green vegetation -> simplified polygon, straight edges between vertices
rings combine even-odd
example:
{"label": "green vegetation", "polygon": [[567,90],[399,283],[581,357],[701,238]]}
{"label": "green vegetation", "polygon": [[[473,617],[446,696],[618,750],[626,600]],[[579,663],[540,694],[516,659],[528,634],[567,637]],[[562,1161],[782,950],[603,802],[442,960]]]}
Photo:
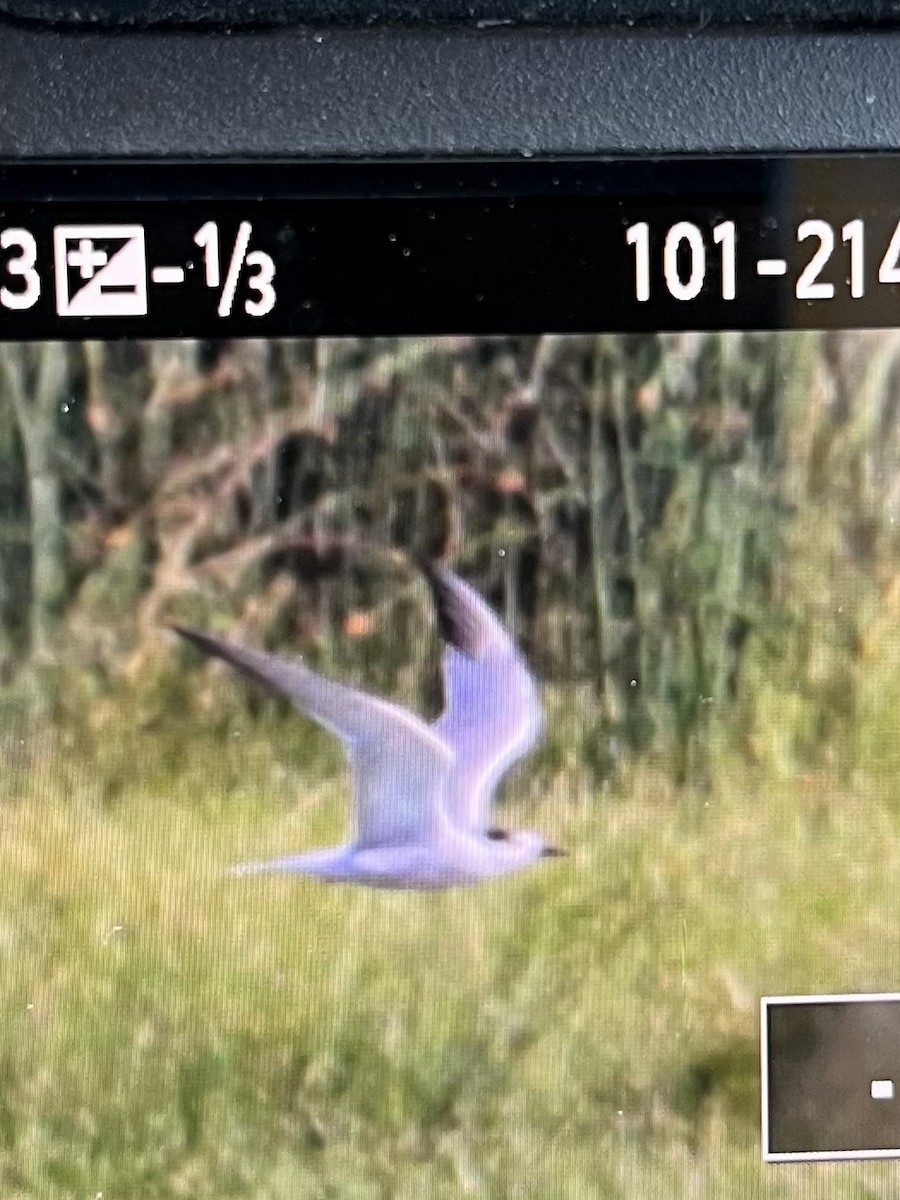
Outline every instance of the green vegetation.
{"label": "green vegetation", "polygon": [[523,771],[511,789],[507,819],[544,829],[572,851],[570,858],[478,890],[436,895],[377,893],[284,880],[230,879],[226,864],[340,837],[347,816],[343,785],[305,773],[296,762],[320,740],[300,723],[274,720],[261,740],[249,722],[235,721],[228,738],[197,736],[190,759],[161,770],[157,735],[134,736],[132,777],[110,798],[89,759],[70,753],[63,787],[57,746],[35,747],[30,769],[5,778],[0,820],[0,1190],[4,1197],[473,1197],[792,1196],[893,1197],[900,1182],[896,1166],[763,1168],[758,1159],[757,997],[774,992],[879,989],[900,974],[900,812],[875,785],[820,777],[773,782],[736,759],[718,763],[712,789],[688,797],[650,767],[635,768],[598,795],[584,776]]}

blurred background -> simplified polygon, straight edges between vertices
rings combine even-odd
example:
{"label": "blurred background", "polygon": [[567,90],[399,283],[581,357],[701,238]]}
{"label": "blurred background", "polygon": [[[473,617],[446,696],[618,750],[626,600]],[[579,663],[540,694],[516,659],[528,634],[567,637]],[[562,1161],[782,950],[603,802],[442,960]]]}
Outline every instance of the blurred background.
{"label": "blurred background", "polygon": [[441,701],[421,656],[434,657],[423,591],[397,551],[445,557],[497,607],[565,713],[555,736],[601,779],[629,755],[656,755],[679,784],[707,779],[712,744],[721,737],[784,771],[830,764],[847,770],[882,753],[876,723],[857,728],[855,702],[866,696],[890,631],[880,625],[900,604],[900,472],[900,337],[892,331],[412,340],[4,345],[0,351],[0,669],[9,703],[30,695],[33,713],[78,718],[84,701],[115,697],[117,719],[126,685],[138,709],[177,658],[163,628],[169,619],[192,620],[266,645],[292,647],[313,660],[432,709]]}
{"label": "blurred background", "polygon": [[[441,1196],[826,1195],[892,1197],[900,1182],[891,1164],[764,1172],[758,1158],[757,1007],[760,994],[900,988],[900,741],[900,333],[874,332],[0,345],[0,1175],[4,1196]],[[171,638],[174,619],[304,657],[317,668],[435,715],[440,706],[437,633],[414,555],[442,556],[497,607],[545,685],[547,739],[506,785],[502,822],[541,827],[574,850],[565,867],[469,893],[425,898],[226,878],[228,863],[340,840],[347,822],[347,780],[333,740]]]}

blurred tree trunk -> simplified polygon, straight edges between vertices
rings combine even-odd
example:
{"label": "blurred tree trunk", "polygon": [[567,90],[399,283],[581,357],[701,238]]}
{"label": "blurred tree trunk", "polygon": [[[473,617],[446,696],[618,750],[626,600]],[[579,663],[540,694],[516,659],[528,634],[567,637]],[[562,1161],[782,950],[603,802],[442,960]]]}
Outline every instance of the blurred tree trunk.
{"label": "blurred tree trunk", "polygon": [[601,429],[601,416],[606,397],[604,389],[603,364],[603,338],[597,338],[594,344],[592,360],[593,382],[589,400],[588,490],[591,568],[594,604],[593,608],[596,663],[595,685],[601,720],[618,718],[620,714],[616,711],[618,699],[612,692],[607,672],[607,632],[609,624],[608,586],[603,525],[603,510],[605,483],[603,476],[604,460]]}
{"label": "blurred tree trunk", "polygon": [[174,448],[176,411],[180,408],[189,406],[204,395],[207,388],[206,379],[199,365],[199,343],[194,340],[160,341],[149,343],[149,361],[150,393],[142,412],[140,464],[142,481],[148,491],[152,491],[164,475]]}
{"label": "blurred tree trunk", "polygon": [[145,367],[142,359],[125,369],[121,361],[121,347],[98,341],[85,341],[83,349],[85,373],[87,422],[95,442],[99,459],[99,483],[108,517],[117,520],[129,511],[140,498],[141,490],[140,470],[136,452],[142,403],[146,388]]}
{"label": "blurred tree trunk", "polygon": [[33,663],[38,669],[55,663],[57,626],[64,605],[66,588],[65,543],[62,508],[61,483],[55,455],[59,408],[68,380],[68,361],[66,347],[60,343],[43,343],[38,345],[7,344],[0,347],[0,384],[8,397],[16,418],[23,448],[28,488],[31,546],[30,648]]}

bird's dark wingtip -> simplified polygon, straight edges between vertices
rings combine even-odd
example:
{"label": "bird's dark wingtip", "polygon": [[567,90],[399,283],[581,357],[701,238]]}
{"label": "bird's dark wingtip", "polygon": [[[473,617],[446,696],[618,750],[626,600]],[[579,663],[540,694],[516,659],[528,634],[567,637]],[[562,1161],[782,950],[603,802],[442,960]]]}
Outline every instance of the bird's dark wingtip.
{"label": "bird's dark wingtip", "polygon": [[188,641],[197,644],[205,640],[208,636],[201,631],[193,628],[176,623],[169,623],[166,627],[169,631]]}
{"label": "bird's dark wingtip", "polygon": [[170,632],[174,633],[192,645],[210,655],[224,657],[225,644],[214,636],[197,629],[171,622],[167,627]]}
{"label": "bird's dark wingtip", "polygon": [[487,602],[468,584],[440,560],[430,559],[421,562],[420,568],[432,594],[441,638],[449,645],[471,657],[477,659],[492,651],[500,651],[511,646],[509,637]]}
{"label": "bird's dark wingtip", "polygon": [[438,586],[443,581],[445,569],[438,559],[418,554],[413,554],[410,559],[432,588]]}
{"label": "bird's dark wingtip", "polygon": [[434,605],[439,632],[445,643],[472,655],[477,652],[477,625],[458,588],[454,584],[454,578],[438,560],[421,557],[415,560],[429,588]]}

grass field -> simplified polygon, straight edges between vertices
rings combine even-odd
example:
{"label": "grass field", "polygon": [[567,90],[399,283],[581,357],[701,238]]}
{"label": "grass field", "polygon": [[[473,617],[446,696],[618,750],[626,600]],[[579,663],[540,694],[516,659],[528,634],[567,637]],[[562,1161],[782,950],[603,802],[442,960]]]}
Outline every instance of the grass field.
{"label": "grass field", "polygon": [[0,1197],[242,1197],[274,1198],[566,1197],[833,1197],[887,1200],[900,1194],[900,1168],[887,1164],[763,1168],[758,1151],[757,997],[782,992],[881,990],[900,981],[900,813],[884,789],[842,786],[823,776],[767,784],[738,763],[720,765],[709,794],[678,794],[648,767],[626,773],[613,788],[595,794],[572,774],[517,779],[507,819],[543,829],[571,850],[571,857],[473,891],[434,895],[377,893],[290,880],[229,878],[224,868],[235,860],[309,846],[342,836],[347,798],[328,744],[321,742],[315,778],[248,728],[241,737],[199,743],[162,763],[152,732],[128,744],[133,775],[110,793],[102,765],[59,746],[36,748],[30,764],[6,764],[0,811]]}

